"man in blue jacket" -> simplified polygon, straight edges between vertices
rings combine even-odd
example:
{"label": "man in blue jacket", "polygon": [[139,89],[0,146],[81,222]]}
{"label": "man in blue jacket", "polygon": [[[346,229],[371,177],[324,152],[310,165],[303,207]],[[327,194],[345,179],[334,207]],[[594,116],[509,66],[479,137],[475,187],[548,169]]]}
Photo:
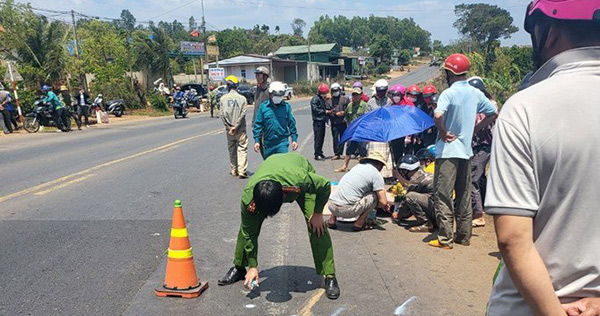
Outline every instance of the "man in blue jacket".
{"label": "man in blue jacket", "polygon": [[[269,99],[262,103],[257,111],[253,129],[253,135],[255,142],[254,149],[257,153],[261,152],[261,147],[263,145],[262,152],[263,159],[267,159],[270,155],[278,153],[287,153],[290,145],[289,140],[290,136],[292,141],[291,146],[294,151],[298,148],[297,140],[298,136],[296,126],[296,122],[292,112],[291,105],[283,100],[284,98],[285,87],[282,82],[274,81],[269,86]],[[263,140],[261,145],[261,138]]]}

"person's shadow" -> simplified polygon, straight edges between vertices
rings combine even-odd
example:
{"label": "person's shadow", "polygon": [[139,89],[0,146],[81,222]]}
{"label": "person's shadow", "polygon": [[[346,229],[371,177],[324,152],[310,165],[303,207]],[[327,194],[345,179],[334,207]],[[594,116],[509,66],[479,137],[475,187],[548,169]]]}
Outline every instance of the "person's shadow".
{"label": "person's shadow", "polygon": [[292,296],[291,292],[300,293],[305,293],[314,290],[322,286],[323,281],[323,277],[316,274],[316,270],[312,268],[300,266],[278,266],[260,272],[260,278],[259,287],[254,289],[247,294],[248,298],[253,299],[259,296],[264,292],[267,292],[265,299],[271,302],[281,303],[291,300]]}

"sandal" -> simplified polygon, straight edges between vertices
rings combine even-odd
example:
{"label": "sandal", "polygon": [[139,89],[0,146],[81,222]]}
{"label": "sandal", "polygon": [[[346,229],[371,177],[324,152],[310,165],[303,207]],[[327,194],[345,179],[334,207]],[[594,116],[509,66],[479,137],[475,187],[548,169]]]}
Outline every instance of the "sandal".
{"label": "sandal", "polygon": [[429,233],[433,231],[433,226],[424,225],[420,225],[418,226],[414,226],[409,228],[409,231],[412,232],[425,232]]}
{"label": "sandal", "polygon": [[358,227],[360,226],[354,226],[353,224],[352,231],[355,232],[359,232],[365,230],[369,230],[373,229],[373,226],[367,225],[365,223],[365,225]]}
{"label": "sandal", "polygon": [[336,172],[343,173],[347,172],[347,168],[340,168],[333,170]]}

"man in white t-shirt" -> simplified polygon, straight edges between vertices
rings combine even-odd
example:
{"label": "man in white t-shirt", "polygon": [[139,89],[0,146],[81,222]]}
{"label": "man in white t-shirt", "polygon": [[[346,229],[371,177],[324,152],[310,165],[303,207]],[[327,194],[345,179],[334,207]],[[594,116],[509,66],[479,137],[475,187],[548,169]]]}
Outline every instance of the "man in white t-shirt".
{"label": "man in white t-shirt", "polygon": [[383,154],[377,151],[370,151],[366,158],[361,159],[360,163],[343,176],[339,183],[335,192],[330,195],[329,202],[329,209],[333,215],[328,224],[330,228],[336,228],[336,217],[349,218],[353,218],[359,216],[353,227],[353,231],[359,231],[365,229],[365,222],[369,212],[378,207],[384,208],[388,212],[390,208],[386,196],[383,177],[380,172],[386,164],[386,160]]}
{"label": "man in white t-shirt", "polygon": [[529,87],[513,96],[505,103],[495,127],[486,200],[487,213],[493,215],[499,247],[503,260],[492,290],[487,316],[542,316],[567,315],[600,316],[600,196],[598,192],[600,146],[598,104],[600,95],[600,1],[572,0],[538,0],[529,5],[524,28],[531,34],[537,71],[530,77]]}

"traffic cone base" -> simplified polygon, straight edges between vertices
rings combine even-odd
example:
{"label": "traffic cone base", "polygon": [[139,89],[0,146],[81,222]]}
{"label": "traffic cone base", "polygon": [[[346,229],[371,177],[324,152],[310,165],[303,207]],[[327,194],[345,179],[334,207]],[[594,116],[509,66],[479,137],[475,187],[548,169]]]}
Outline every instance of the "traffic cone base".
{"label": "traffic cone base", "polygon": [[196,298],[200,296],[209,286],[208,281],[203,283],[199,283],[197,287],[191,289],[185,290],[171,289],[167,288],[163,285],[162,287],[155,289],[155,294],[160,297],[171,297],[192,298]]}

